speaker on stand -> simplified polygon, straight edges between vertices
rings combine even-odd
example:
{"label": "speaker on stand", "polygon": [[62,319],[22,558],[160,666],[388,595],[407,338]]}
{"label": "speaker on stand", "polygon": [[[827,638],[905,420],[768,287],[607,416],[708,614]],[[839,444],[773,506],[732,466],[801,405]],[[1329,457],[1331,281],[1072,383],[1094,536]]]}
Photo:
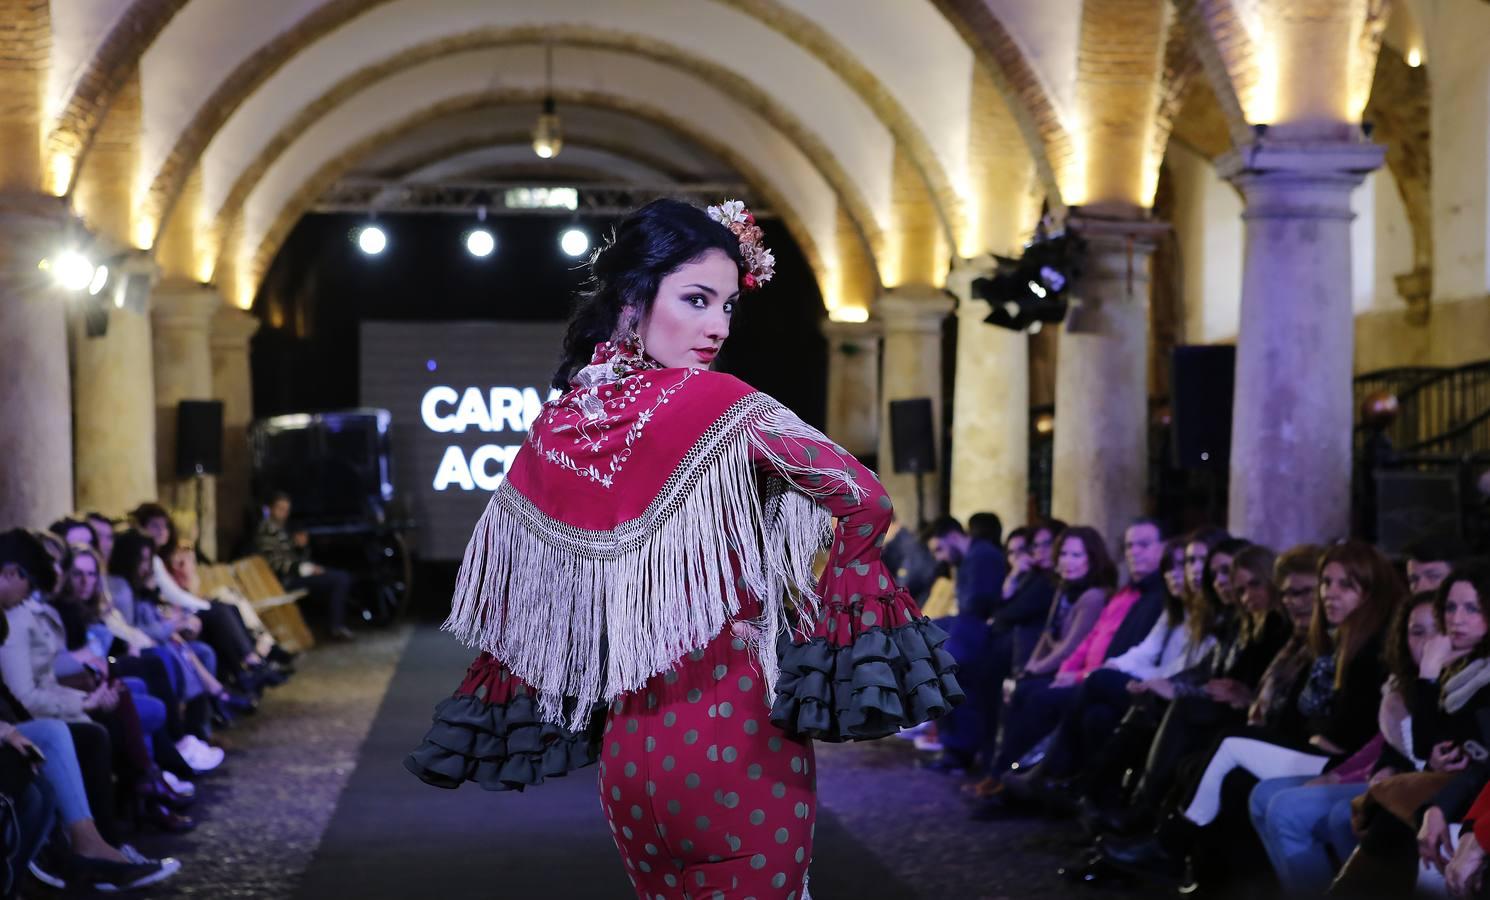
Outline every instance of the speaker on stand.
{"label": "speaker on stand", "polygon": [[932,400],[926,397],[889,401],[893,471],[900,474],[913,473],[916,477],[916,518],[918,530],[926,524],[924,512],[923,477],[925,473],[935,470],[935,454]]}
{"label": "speaker on stand", "polygon": [[176,473],[179,478],[193,478],[198,534],[205,529],[205,495],[204,480],[206,476],[222,474],[223,403],[219,401],[182,400],[178,404],[176,442]]}

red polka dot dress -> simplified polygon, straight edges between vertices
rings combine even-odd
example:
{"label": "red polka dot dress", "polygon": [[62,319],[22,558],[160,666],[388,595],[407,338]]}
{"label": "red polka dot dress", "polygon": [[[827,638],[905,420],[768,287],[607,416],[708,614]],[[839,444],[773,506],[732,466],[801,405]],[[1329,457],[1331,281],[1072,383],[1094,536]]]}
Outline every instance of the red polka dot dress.
{"label": "red polka dot dress", "polygon": [[769,722],[770,704],[745,640],[727,629],[706,647],[687,654],[672,671],[653,679],[643,690],[625,695],[610,705],[602,739],[599,789],[609,825],[637,895],[646,898],[802,898],[812,844],[816,808],[811,740],[788,736]]}
{"label": "red polka dot dress", "polygon": [[[540,420],[474,533],[447,628],[486,648],[454,695],[437,705],[432,728],[404,765],[425,782],[449,789],[471,780],[492,791],[521,790],[598,761],[600,801],[636,895],[647,900],[806,900],[816,814],[814,741],[871,740],[939,716],[963,698],[944,633],[923,616],[879,557],[892,516],[890,500],[872,471],[777,403],[720,373],[641,369],[595,391],[602,418],[565,399]],[[827,563],[814,584],[811,560],[826,545]],[[602,344],[595,360],[615,364]]]}

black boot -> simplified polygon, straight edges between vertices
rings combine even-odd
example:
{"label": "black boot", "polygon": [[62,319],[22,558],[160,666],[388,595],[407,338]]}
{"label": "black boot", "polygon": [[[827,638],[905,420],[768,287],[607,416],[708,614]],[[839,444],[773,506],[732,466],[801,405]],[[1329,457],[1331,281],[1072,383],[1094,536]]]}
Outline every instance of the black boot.
{"label": "black boot", "polygon": [[1199,834],[1199,826],[1177,812],[1163,820],[1151,835],[1135,839],[1101,839],[1098,845],[1105,860],[1117,868],[1137,875],[1151,877],[1176,884],[1184,882],[1187,876],[1187,857]]}
{"label": "black boot", "polygon": [[1083,796],[1078,804],[1077,818],[1085,831],[1093,840],[1103,835],[1128,836],[1153,830],[1154,824],[1148,808],[1144,806],[1105,807],[1089,796]]}

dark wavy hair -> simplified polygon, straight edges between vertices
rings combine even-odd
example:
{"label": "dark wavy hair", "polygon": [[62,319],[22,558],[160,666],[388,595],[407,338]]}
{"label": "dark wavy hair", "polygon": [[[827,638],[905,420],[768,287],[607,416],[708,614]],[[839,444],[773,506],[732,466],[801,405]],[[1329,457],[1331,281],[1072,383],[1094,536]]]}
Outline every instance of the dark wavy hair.
{"label": "dark wavy hair", "polygon": [[577,371],[589,363],[595,345],[614,337],[623,312],[631,306],[642,316],[651,308],[663,278],[711,250],[721,250],[733,261],[742,275],[746,269],[737,238],[729,229],[709,218],[706,212],[685,202],[660,198],[630,213],[617,225],[609,240],[589,258],[590,279],[574,308],[564,337],[561,361],[553,377],[552,386],[563,392]]}
{"label": "dark wavy hair", "polygon": [[1386,638],[1385,632],[1397,608],[1408,596],[1405,586],[1388,559],[1375,547],[1363,541],[1351,539],[1329,546],[1321,557],[1318,570],[1322,581],[1325,568],[1334,562],[1340,564],[1361,595],[1360,605],[1339,625],[1337,636],[1331,637],[1325,613],[1322,588],[1317,594],[1309,634],[1310,647],[1318,657],[1334,652],[1337,660],[1335,684],[1338,689],[1344,682],[1346,670],[1357,654],[1376,639]]}
{"label": "dark wavy hair", "polygon": [[157,552],[153,539],[147,534],[137,529],[131,528],[120,533],[116,538],[108,562],[108,574],[123,578],[134,589],[141,587],[138,571],[142,557],[142,551],[148,549],[152,555]]}
{"label": "dark wavy hair", "polygon": [[[1460,560],[1454,564],[1451,572],[1433,593],[1435,617],[1441,633],[1447,634],[1446,609],[1449,594],[1453,586],[1461,582],[1467,583],[1474,589],[1483,617],[1490,619],[1490,565],[1480,559]],[[1456,670],[1471,661],[1490,656],[1490,633],[1487,634],[1469,655],[1456,663]]]}

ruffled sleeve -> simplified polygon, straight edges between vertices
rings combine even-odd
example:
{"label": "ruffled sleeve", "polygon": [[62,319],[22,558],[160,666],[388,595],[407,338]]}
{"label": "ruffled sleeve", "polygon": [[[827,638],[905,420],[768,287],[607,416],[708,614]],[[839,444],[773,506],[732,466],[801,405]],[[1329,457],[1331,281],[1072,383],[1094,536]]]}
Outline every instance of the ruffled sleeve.
{"label": "ruffled sleeve", "polygon": [[404,759],[405,768],[430,785],[453,789],[470,780],[491,791],[519,790],[540,784],[547,778],[560,776],[597,762],[603,715],[589,716],[590,728],[578,733],[540,719],[532,689],[485,652],[468,667],[466,677],[454,695],[437,704],[432,725],[421,745]]}
{"label": "ruffled sleeve", "polygon": [[878,738],[941,716],[965,698],[955,676],[956,662],[943,646],[948,634],[929,620],[883,562],[880,554],[893,513],[891,500],[874,474],[841,448],[783,408],[759,428],[753,444],[758,468],[770,479],[777,479],[825,507],[837,520],[827,564],[815,588],[816,609],[802,609],[798,627],[788,631],[779,644],[780,671],[771,722],[788,733],[833,742]]}

